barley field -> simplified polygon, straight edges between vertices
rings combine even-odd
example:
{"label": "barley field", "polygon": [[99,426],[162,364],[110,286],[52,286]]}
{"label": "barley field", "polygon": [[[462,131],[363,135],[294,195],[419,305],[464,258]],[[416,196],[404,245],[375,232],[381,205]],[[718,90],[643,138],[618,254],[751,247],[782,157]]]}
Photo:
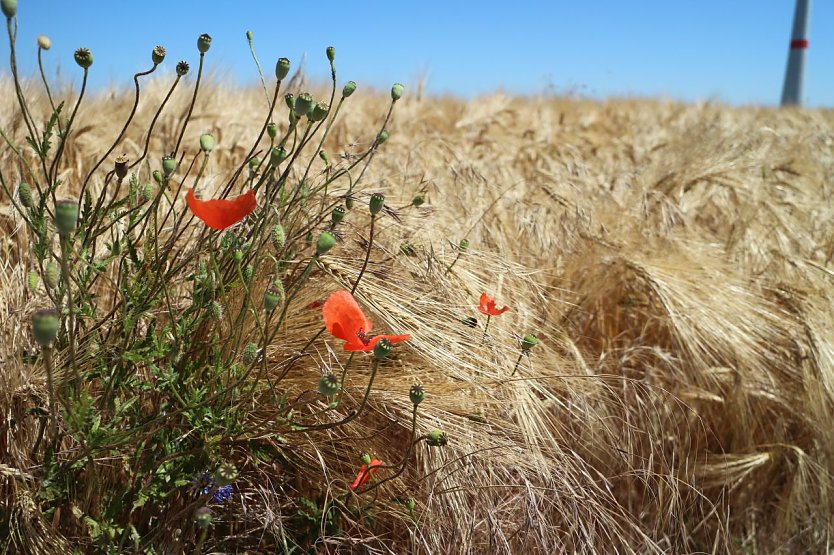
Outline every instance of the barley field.
{"label": "barley field", "polygon": [[[234,398],[207,387],[227,366],[207,362],[187,380],[160,372],[165,357],[126,357],[134,328],[149,337],[193,297],[188,279],[168,282],[167,299],[135,318],[132,329],[106,310],[128,264],[106,266],[93,290],[99,312],[74,314],[77,338],[72,357],[63,334],[54,348],[54,381],[71,383],[73,370],[83,378],[57,410],[54,452],[40,441],[50,405],[44,358],[29,328],[34,313],[49,303],[43,270],[31,250],[37,238],[8,198],[38,160],[25,143],[26,129],[10,78],[3,82],[0,127],[22,154],[3,143],[0,167],[7,189],[0,194],[0,545],[7,553],[277,553],[828,553],[834,512],[834,217],[834,112],[635,100],[490,95],[469,100],[423,94],[419,85],[409,86],[384,125],[391,95],[360,86],[338,114],[322,146],[327,163],[311,148],[301,154],[286,183],[315,182],[370,148],[383,124],[391,137],[377,146],[356,190],[343,179],[305,199],[299,217],[352,194],[355,205],[334,231],[336,246],[312,261],[286,302],[286,316]],[[186,120],[194,83],[177,90],[147,135],[172,80],[158,76],[144,84],[136,115],[114,149],[108,152],[131,113],[134,89],[89,93],[81,105],[58,170],[60,196],[79,199],[82,181],[101,159],[87,186],[92,202],[128,195],[129,183],[106,178],[119,154],[138,160],[147,141],[148,159],[131,170],[140,186],[150,178]],[[202,196],[215,196],[252,155],[269,158],[270,139],[262,134],[270,94],[210,79],[203,83],[182,142],[183,166],[201,166],[200,134],[211,133],[216,143],[199,177]],[[354,297],[377,329],[410,335],[379,368],[364,352],[349,358],[339,341],[323,330],[321,303],[334,291],[349,289],[362,278]],[[159,224],[157,236],[182,246],[179,257],[220,252],[220,237],[194,218],[186,224]],[[224,315],[187,338],[208,352],[229,351],[234,338],[258,337],[259,319],[239,323]],[[231,497],[218,501],[218,484],[194,490],[192,474],[223,461],[235,469]],[[185,192],[196,180],[178,169],[161,201],[164,211],[187,214]],[[334,410],[318,392],[320,376],[350,365]],[[52,111],[38,80],[21,81],[39,127]],[[281,91],[327,99],[330,87],[296,74]],[[246,297],[238,287],[221,299],[225,315],[246,314]],[[482,292],[510,310],[488,319],[477,310]],[[363,452],[396,467],[358,476]],[[370,231],[369,194],[384,193],[385,208]],[[263,290],[273,275],[265,263],[249,278],[253,290]],[[77,256],[89,264],[108,253],[103,239]],[[299,248],[287,275],[301,274],[304,231],[297,231]],[[203,528],[193,514],[200,504],[211,506],[211,525]],[[408,395],[413,383],[425,388],[419,411]],[[286,107],[278,100],[278,136],[287,131]],[[79,92],[77,84],[60,91],[70,107]],[[186,410],[164,393],[172,380]],[[245,191],[245,170],[234,182],[232,197]],[[135,247],[147,260],[154,250],[139,238]],[[522,349],[524,334],[535,334],[539,344]],[[246,223],[231,229],[244,239],[252,227]],[[336,423],[317,428],[296,422]]]}

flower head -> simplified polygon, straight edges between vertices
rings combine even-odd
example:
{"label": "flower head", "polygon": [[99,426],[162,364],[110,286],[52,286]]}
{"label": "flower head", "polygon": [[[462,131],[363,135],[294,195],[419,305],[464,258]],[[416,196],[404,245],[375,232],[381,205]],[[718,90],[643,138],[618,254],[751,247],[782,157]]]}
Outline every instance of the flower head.
{"label": "flower head", "polygon": [[384,338],[392,344],[409,340],[411,335],[377,335],[372,337],[368,335],[372,328],[372,324],[364,314],[352,294],[345,290],[333,292],[323,305],[323,314],[327,330],[335,337],[345,341],[344,347],[345,351],[373,351],[379,341]]}
{"label": "flower head", "polygon": [[209,227],[216,230],[225,229],[239,222],[253,211],[256,206],[255,191],[252,189],[234,199],[215,199],[203,201],[196,198],[193,189],[189,189],[186,197],[188,205],[192,212]]}
{"label": "flower head", "polygon": [[191,482],[191,491],[196,496],[207,494],[213,490],[212,499],[218,503],[224,503],[231,498],[233,491],[233,485],[230,483],[216,487],[217,483],[210,473],[205,472],[194,477]]}
{"label": "flower head", "polygon": [[494,298],[489,296],[485,293],[481,293],[478,309],[483,314],[490,316],[494,316],[502,314],[508,310],[509,310],[509,306],[505,306],[500,309],[496,307],[496,303]]}
{"label": "flower head", "polygon": [[358,473],[353,483],[349,486],[351,489],[355,489],[367,483],[375,472],[385,464],[381,461],[372,457],[369,464],[362,464]]}

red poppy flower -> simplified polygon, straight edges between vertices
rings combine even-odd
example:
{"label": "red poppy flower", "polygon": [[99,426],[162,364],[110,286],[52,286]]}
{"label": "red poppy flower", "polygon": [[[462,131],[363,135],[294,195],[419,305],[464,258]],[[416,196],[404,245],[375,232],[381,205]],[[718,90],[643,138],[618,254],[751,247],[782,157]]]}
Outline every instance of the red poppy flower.
{"label": "red poppy flower", "polygon": [[508,310],[509,310],[509,306],[505,306],[501,308],[496,308],[496,303],[494,298],[489,296],[485,293],[481,293],[478,309],[481,313],[489,316],[493,316],[502,314]]}
{"label": "red poppy flower", "polygon": [[367,483],[375,472],[385,464],[378,459],[372,458],[370,464],[371,465],[362,465],[353,483],[349,486],[351,489],[355,489]]}
{"label": "red poppy flower", "polygon": [[200,200],[195,197],[193,189],[189,189],[186,196],[187,203],[192,212],[209,227],[216,230],[223,230],[237,223],[252,212],[256,206],[255,191],[252,189],[234,199],[224,199]]}
{"label": "red poppy flower", "polygon": [[378,341],[384,338],[393,344],[411,339],[409,335],[377,335],[369,338],[368,334],[372,328],[372,323],[367,319],[351,293],[343,290],[332,293],[323,305],[323,314],[327,330],[335,337],[345,341],[344,347],[345,351],[373,351]]}

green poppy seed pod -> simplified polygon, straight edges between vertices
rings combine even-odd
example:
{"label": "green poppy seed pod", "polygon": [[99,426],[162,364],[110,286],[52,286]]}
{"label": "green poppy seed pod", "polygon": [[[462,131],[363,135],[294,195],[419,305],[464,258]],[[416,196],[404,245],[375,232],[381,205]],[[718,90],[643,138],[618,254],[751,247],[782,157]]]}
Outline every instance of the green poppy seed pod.
{"label": "green poppy seed pod", "polygon": [[164,178],[168,178],[172,175],[176,168],[176,159],[171,156],[165,155],[162,159],[162,169]]}
{"label": "green poppy seed pod", "polygon": [[185,76],[189,71],[190,67],[187,61],[181,60],[176,66],[176,74],[180,77]]}
{"label": "green poppy seed pod", "polygon": [[275,146],[270,152],[270,164],[273,166],[278,166],[282,162],[288,157],[288,153],[283,146]]}
{"label": "green poppy seed pod", "polygon": [[250,159],[248,163],[250,171],[254,173],[257,172],[258,169],[260,165],[260,160],[258,157],[254,157]]}
{"label": "green poppy seed pod", "polygon": [[526,334],[523,338],[521,347],[524,352],[528,352],[539,343],[538,338],[533,334]]}
{"label": "green poppy seed pod", "polygon": [[385,198],[383,194],[379,193],[375,193],[371,195],[369,203],[369,208],[371,215],[376,215],[382,210],[384,206],[384,202]]}
{"label": "green poppy seed pod", "polygon": [[372,459],[371,458],[370,454],[366,453],[363,453],[360,458],[361,463],[365,465],[370,465]]}
{"label": "green poppy seed pod", "polygon": [[332,233],[325,231],[320,234],[317,241],[316,246],[316,254],[320,256],[328,252],[336,243],[336,238]]}
{"label": "green poppy seed pod", "polygon": [[284,96],[285,103],[290,110],[294,110],[295,104],[295,98],[293,94],[289,93]]}
{"label": "green poppy seed pod", "polygon": [[339,380],[336,375],[332,373],[327,374],[322,376],[319,383],[319,392],[325,396],[332,396],[337,394],[341,390]]}
{"label": "green poppy seed pod", "polygon": [[228,230],[221,236],[220,245],[221,249],[225,250],[229,249],[237,243],[237,237],[233,230]]}
{"label": "green poppy seed pod", "polygon": [[376,140],[376,144],[377,146],[381,145],[388,140],[389,136],[389,134],[387,130],[381,130],[377,136]]}
{"label": "green poppy seed pod", "polygon": [[231,484],[239,477],[239,473],[235,465],[230,463],[225,463],[220,465],[215,474],[215,482],[221,487]]}
{"label": "green poppy seed pod", "polygon": [[236,263],[241,263],[243,259],[244,255],[243,251],[239,249],[234,251],[233,256]]}
{"label": "green poppy seed pod", "polygon": [[30,291],[36,291],[38,287],[39,283],[39,277],[36,271],[33,270],[28,273],[27,278],[27,284]]}
{"label": "green poppy seed pod", "polygon": [[80,48],[75,51],[74,56],[76,63],[82,68],[86,70],[93,64],[93,58],[92,54],[90,50],[86,48]]}
{"label": "green poppy seed pod", "polygon": [[331,219],[334,226],[340,223],[344,219],[346,212],[345,208],[341,206],[336,206],[333,210],[331,214]]}
{"label": "green poppy seed pod", "polygon": [[118,179],[121,180],[127,175],[128,169],[128,164],[129,160],[126,156],[122,155],[116,158],[114,162],[114,171]]}
{"label": "green poppy seed pod", "polygon": [[204,153],[208,154],[213,150],[214,146],[214,138],[210,133],[206,133],[201,135],[199,140],[201,149]]}
{"label": "green poppy seed pod", "polygon": [[141,192],[141,197],[143,202],[147,202],[151,200],[153,196],[153,188],[152,183],[148,182],[143,185]]}
{"label": "green poppy seed pod", "polygon": [[248,41],[249,42],[251,43],[253,39],[253,33],[250,31],[246,31],[246,37]]}
{"label": "green poppy seed pod", "polygon": [[157,184],[162,185],[164,181],[164,179],[162,173],[158,170],[154,170],[152,173],[153,180],[157,182]]}
{"label": "green poppy seed pod", "polygon": [[323,102],[320,102],[315,104],[309,114],[309,119],[314,122],[322,121],[327,117],[330,108],[328,104]]}
{"label": "green poppy seed pod", "polygon": [[346,83],[343,88],[342,95],[345,99],[346,98],[350,97],[355,91],[358,85],[352,80]]}
{"label": "green poppy seed pod", "polygon": [[212,514],[211,510],[207,507],[201,507],[195,511],[194,516],[194,520],[198,528],[204,530],[208,528],[211,524],[212,520]]}
{"label": "green poppy seed pod", "polygon": [[468,240],[469,239],[462,239],[459,243],[459,251],[462,252],[467,252],[469,248],[470,244]]}
{"label": "green poppy seed pod", "polygon": [[283,301],[283,290],[273,285],[266,290],[264,294],[264,309],[268,312],[274,311]]}
{"label": "green poppy seed pod", "polygon": [[409,393],[409,398],[412,404],[415,406],[419,405],[425,398],[425,390],[421,384],[415,384],[410,387]]}
{"label": "green poppy seed pod", "polygon": [[291,61],[287,58],[283,57],[278,59],[275,70],[276,79],[280,81],[284,79],[288,74],[291,68]]}
{"label": "green poppy seed pod", "polygon": [[166,49],[160,45],[156,45],[152,51],[152,60],[155,66],[162,63],[165,57],[166,53]]}
{"label": "green poppy seed pod", "polygon": [[334,47],[329,45],[326,49],[326,54],[327,58],[331,64],[334,62],[336,52]]}
{"label": "green poppy seed pod", "polygon": [[305,92],[300,94],[299,96],[295,98],[294,114],[300,118],[307,115],[313,107],[314,102],[313,98],[310,94]]}
{"label": "green poppy seed pod", "polygon": [[416,500],[413,498],[409,498],[405,500],[404,504],[406,508],[410,511],[414,511],[416,507]]}
{"label": "green poppy seed pod", "polygon": [[21,182],[18,187],[18,196],[21,203],[24,207],[31,208],[34,204],[31,189],[27,182]]}
{"label": "green poppy seed pod", "polygon": [[44,269],[44,281],[48,288],[53,290],[56,289],[59,283],[60,273],[58,264],[54,261],[49,261]]}
{"label": "green poppy seed pod", "polygon": [[393,350],[392,344],[386,339],[382,337],[377,343],[373,350],[373,355],[375,359],[379,360],[383,360],[387,358]]}
{"label": "green poppy seed pod", "polygon": [[448,440],[447,436],[445,432],[439,429],[433,429],[426,437],[426,441],[429,446],[436,447],[442,447],[448,444]]}
{"label": "green poppy seed pod", "polygon": [[247,284],[251,283],[252,279],[254,275],[254,269],[251,264],[247,264],[242,271],[243,279]]}
{"label": "green poppy seed pod", "polygon": [[68,236],[75,232],[78,218],[78,207],[76,201],[72,200],[57,200],[55,207],[55,224],[60,235],[64,237]]}
{"label": "green poppy seed pod", "polygon": [[40,346],[45,348],[49,346],[56,336],[60,325],[59,316],[57,311],[53,309],[42,309],[35,312],[32,317],[31,323],[33,335]]}
{"label": "green poppy seed pod", "polygon": [[278,130],[278,125],[274,122],[270,122],[267,126],[267,133],[271,140],[272,139],[276,138]]}
{"label": "green poppy seed pod", "polygon": [[49,50],[51,47],[51,41],[49,37],[44,35],[37,36],[37,43],[39,47],[44,50]]}
{"label": "green poppy seed pod", "polygon": [[5,16],[9,19],[15,17],[17,10],[17,0],[3,0],[0,3],[0,7],[2,7],[2,11]]}
{"label": "green poppy seed pod", "polygon": [[273,246],[276,251],[281,251],[285,245],[286,241],[285,231],[281,224],[275,224],[271,231],[271,241]]}
{"label": "green poppy seed pod", "polygon": [[345,207],[349,210],[350,210],[354,207],[355,203],[355,199],[351,196],[346,196],[345,199]]}
{"label": "green poppy seed pod", "polygon": [[425,203],[425,199],[423,195],[419,194],[418,194],[413,197],[412,201],[412,205],[416,207],[418,207],[424,204]]}
{"label": "green poppy seed pod", "polygon": [[201,34],[198,38],[197,42],[197,46],[200,53],[204,53],[208,51],[211,45],[212,40],[210,35],[206,34]]}
{"label": "green poppy seed pod", "polygon": [[399,83],[395,83],[391,89],[391,96],[393,101],[395,102],[401,98],[404,92],[404,86]]}
{"label": "green poppy seed pod", "polygon": [[258,357],[258,349],[257,344],[253,342],[249,342],[244,348],[242,354],[242,361],[246,366],[250,366],[256,362]]}
{"label": "green poppy seed pod", "polygon": [[218,321],[222,319],[224,311],[224,307],[219,301],[213,300],[209,305],[209,312],[213,319]]}

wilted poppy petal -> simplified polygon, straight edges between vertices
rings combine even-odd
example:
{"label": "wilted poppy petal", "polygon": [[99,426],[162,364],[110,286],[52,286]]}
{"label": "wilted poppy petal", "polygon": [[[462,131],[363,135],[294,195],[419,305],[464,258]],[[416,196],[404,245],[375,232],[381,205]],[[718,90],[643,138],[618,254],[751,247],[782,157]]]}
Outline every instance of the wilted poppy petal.
{"label": "wilted poppy petal", "polygon": [[405,334],[403,335],[378,335],[371,338],[370,339],[367,346],[362,350],[373,350],[377,343],[382,339],[386,339],[393,344],[409,340],[411,339],[411,335]]}
{"label": "wilted poppy petal", "polygon": [[323,314],[327,330],[335,337],[350,342],[357,342],[359,332],[367,333],[371,330],[372,324],[365,316],[352,294],[343,290],[332,293],[325,302],[323,306]]}
{"label": "wilted poppy petal", "polygon": [[195,197],[193,189],[189,189],[186,196],[187,203],[192,212],[209,227],[216,230],[225,229],[239,222],[253,211],[256,206],[255,191],[251,189],[234,199],[222,199],[200,200]]}
{"label": "wilted poppy petal", "polygon": [[367,465],[363,464],[360,469],[353,483],[349,486],[351,489],[355,489],[360,486],[366,484],[370,479],[371,475],[375,473],[378,469],[384,465],[382,461],[375,459],[371,459],[370,467]]}

